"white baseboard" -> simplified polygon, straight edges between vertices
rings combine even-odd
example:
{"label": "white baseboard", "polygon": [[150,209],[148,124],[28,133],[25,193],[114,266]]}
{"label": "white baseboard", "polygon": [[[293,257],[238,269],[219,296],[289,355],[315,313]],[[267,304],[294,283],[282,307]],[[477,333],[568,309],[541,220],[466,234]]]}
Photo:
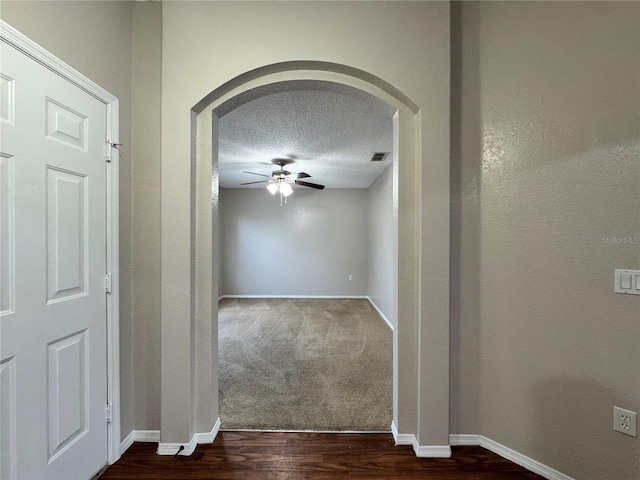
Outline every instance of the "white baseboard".
{"label": "white baseboard", "polygon": [[392,323],[391,322],[378,307],[375,303],[370,297],[366,297],[377,312],[380,316],[382,318],[392,331],[393,331],[394,328]]}
{"label": "white baseboard", "polygon": [[368,299],[368,296],[356,296],[352,295],[342,296],[329,295],[331,296],[315,295],[222,295],[219,299],[227,298],[246,299],[278,299],[282,298],[291,299]]}
{"label": "white baseboard", "polygon": [[424,458],[449,458],[453,455],[451,449],[449,445],[423,446],[417,445],[417,441],[414,445],[414,451],[417,457]]}
{"label": "white baseboard", "polygon": [[[188,456],[192,454],[197,446],[194,435],[191,440],[187,443],[172,443],[166,442],[162,443],[158,443],[157,452],[156,450],[157,455],[173,455]],[[182,450],[179,449],[183,446]]]}
{"label": "white baseboard", "polygon": [[193,436],[196,438],[197,445],[198,444],[212,443],[215,439],[220,429],[221,423],[220,417],[218,418],[215,423],[211,431],[203,433],[199,433]]}
{"label": "white baseboard", "polygon": [[133,432],[135,432],[134,441],[141,442],[160,442],[160,430],[138,430]]}
{"label": "white baseboard", "polygon": [[131,431],[129,435],[126,438],[121,441],[120,448],[120,455],[123,455],[134,442],[135,431]]}
{"label": "white baseboard", "polygon": [[[221,422],[219,417],[216,421],[214,426],[210,432],[198,433],[194,435],[188,443],[158,443],[157,454],[160,455],[174,455],[178,454],[182,456],[189,456],[194,452],[198,444],[209,443],[213,442],[220,428]],[[180,451],[180,447],[185,447]]]}
{"label": "white baseboard", "polygon": [[414,435],[408,434],[399,434],[397,428],[394,421],[392,421],[391,428],[393,437],[396,445],[413,445],[415,439]]}
{"label": "white baseboard", "polygon": [[437,445],[423,446],[419,445],[415,435],[411,434],[399,434],[396,427],[395,422],[392,422],[391,429],[396,445],[410,445],[412,446],[417,457],[426,458],[447,458],[451,457],[451,449],[449,445]]}
{"label": "white baseboard", "polygon": [[450,446],[481,446],[481,435],[470,434],[450,434]]}
{"label": "white baseboard", "polygon": [[484,436],[460,434],[461,435],[450,435],[450,445],[478,445],[533,472],[549,480],[574,480],[574,479],[558,471],[505,446]]}
{"label": "white baseboard", "polygon": [[160,430],[134,430],[121,442],[120,448],[120,452],[121,456],[134,442],[158,442],[160,439]]}

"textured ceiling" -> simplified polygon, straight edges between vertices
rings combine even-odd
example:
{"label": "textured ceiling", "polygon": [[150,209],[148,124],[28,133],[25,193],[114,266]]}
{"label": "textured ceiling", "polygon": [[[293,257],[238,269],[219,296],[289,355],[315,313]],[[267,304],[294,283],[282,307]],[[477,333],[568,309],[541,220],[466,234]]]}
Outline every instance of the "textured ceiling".
{"label": "textured ceiling", "polygon": [[295,161],[285,169],[294,173],[305,172],[312,176],[305,181],[322,184],[329,188],[367,188],[391,164],[391,153],[383,162],[370,162],[373,152],[392,152],[392,119],[394,111],[390,106],[373,96],[354,88],[329,82],[307,81],[277,83],[259,88],[233,98],[215,110],[219,118],[219,175],[221,188],[264,188],[266,184],[258,184],[241,187],[241,183],[259,181],[259,177],[244,173],[248,171],[268,175],[278,167],[272,163],[275,158],[285,158]]}

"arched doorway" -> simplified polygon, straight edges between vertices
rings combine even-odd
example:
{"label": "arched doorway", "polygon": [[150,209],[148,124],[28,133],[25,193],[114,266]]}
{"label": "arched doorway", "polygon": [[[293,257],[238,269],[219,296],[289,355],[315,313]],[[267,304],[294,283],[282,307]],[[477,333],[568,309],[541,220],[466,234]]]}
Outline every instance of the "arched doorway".
{"label": "arched doorway", "polygon": [[[339,65],[304,62],[289,62],[285,64],[268,66],[248,73],[215,90],[194,108],[197,137],[196,147],[197,181],[196,198],[204,205],[205,195],[209,200],[206,205],[213,205],[211,231],[215,233],[218,203],[217,160],[217,121],[216,108],[231,99],[235,102],[249,101],[254,97],[248,92],[256,91],[257,87],[286,81],[305,80],[317,80],[354,87],[376,96],[393,107],[397,112],[394,118],[394,151],[398,160],[394,167],[394,195],[398,210],[399,233],[395,253],[399,250],[417,252],[416,226],[418,221],[414,200],[418,194],[416,144],[416,118],[418,111],[416,105],[391,86],[369,76],[364,72]],[[415,402],[416,391],[414,379],[405,373],[417,371],[417,344],[414,332],[418,329],[417,292],[417,258],[410,261],[399,261],[398,266],[396,287],[397,325],[394,330],[393,405],[393,426],[398,431],[410,431],[410,425],[416,421]],[[210,261],[201,261],[212,255],[196,247],[196,265],[211,265],[211,277],[217,277],[218,264],[214,254]],[[202,298],[210,289],[196,283],[196,298]],[[200,217],[207,214],[198,210],[198,222],[207,232],[206,219]],[[212,180],[205,182],[201,177],[202,172],[213,172],[208,177]],[[211,251],[217,251],[213,233]],[[215,318],[217,306],[212,303]]]}
{"label": "arched doorway", "polygon": [[[218,239],[217,117],[213,112],[215,108],[228,100],[261,86],[294,80],[317,80],[350,86],[371,94],[391,105],[397,112],[394,118],[394,156],[398,159],[394,176],[397,180],[398,236],[395,250],[398,254],[396,302],[397,308],[393,342],[393,433],[398,443],[413,444],[417,454],[423,456],[449,456],[448,435],[448,320],[444,329],[442,314],[434,316],[436,336],[426,337],[430,332],[425,321],[424,289],[420,286],[425,279],[423,226],[431,215],[435,225],[448,225],[448,184],[433,194],[436,201],[426,205],[432,209],[426,213],[422,211],[424,201],[422,165],[421,112],[417,105],[394,87],[381,79],[361,70],[333,63],[293,61],[270,65],[250,71],[232,79],[213,91],[194,106],[191,113],[191,202],[190,235],[180,234],[182,245],[190,237],[191,307],[190,336],[180,333],[181,343],[189,346],[189,356],[180,356],[180,364],[191,369],[189,403],[191,424],[170,414],[186,406],[186,399],[181,400],[164,379],[177,378],[179,365],[164,361],[176,358],[170,354],[163,355],[162,440],[158,453],[174,454],[174,444],[165,443],[165,423],[174,439],[177,432],[198,432],[210,427],[217,416],[217,311]],[[170,319],[170,294],[163,302],[163,345],[171,345],[171,352],[177,348],[168,341],[172,332],[179,332],[177,324],[164,322],[164,304]],[[212,431],[206,434],[192,433],[192,445],[184,453],[192,452],[196,443],[210,441],[219,427],[219,419]],[[445,281],[448,292],[448,276],[439,275],[437,269],[432,280]],[[438,257],[438,268],[448,259],[448,249]],[[445,158],[426,162],[440,167],[449,161]],[[163,194],[163,205],[171,207],[171,201]],[[171,284],[163,284],[163,292],[170,292]],[[434,178],[442,177],[442,171],[438,171]],[[421,439],[430,444],[421,447]],[[429,362],[436,357],[433,369]],[[174,234],[163,226],[163,232]],[[190,384],[181,379],[177,384]]]}

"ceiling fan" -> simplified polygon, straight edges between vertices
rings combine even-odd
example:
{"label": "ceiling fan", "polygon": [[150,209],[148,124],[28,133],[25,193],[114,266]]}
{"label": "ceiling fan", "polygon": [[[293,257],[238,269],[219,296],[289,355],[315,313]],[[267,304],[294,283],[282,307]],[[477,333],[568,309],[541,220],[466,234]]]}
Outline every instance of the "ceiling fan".
{"label": "ceiling fan", "polygon": [[243,183],[239,185],[247,185],[261,183],[267,183],[267,188],[272,195],[280,192],[280,206],[282,206],[284,197],[284,203],[286,203],[286,198],[293,193],[292,184],[308,187],[321,190],[325,188],[324,185],[303,181],[299,179],[308,178],[312,176],[304,172],[294,174],[284,169],[285,166],[293,162],[293,160],[283,159],[276,159],[272,162],[280,167],[280,170],[273,171],[271,176],[253,172],[243,171],[245,173],[265,177],[269,179],[259,181]]}

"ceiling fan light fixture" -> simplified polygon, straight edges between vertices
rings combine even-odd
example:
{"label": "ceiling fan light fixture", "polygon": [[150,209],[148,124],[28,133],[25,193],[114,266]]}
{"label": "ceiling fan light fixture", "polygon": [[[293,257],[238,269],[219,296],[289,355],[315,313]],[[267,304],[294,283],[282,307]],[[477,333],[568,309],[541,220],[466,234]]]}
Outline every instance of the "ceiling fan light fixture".
{"label": "ceiling fan light fixture", "polygon": [[243,183],[239,185],[251,185],[259,183],[267,183],[266,188],[274,197],[278,192],[280,196],[280,206],[287,203],[287,197],[293,193],[293,184],[321,190],[326,187],[322,185],[299,180],[301,178],[308,178],[312,176],[304,172],[300,172],[294,175],[290,172],[284,169],[284,166],[294,161],[292,160],[277,159],[276,163],[280,166],[280,170],[273,171],[271,176],[260,173],[252,172],[243,172],[267,178],[267,180],[263,180]]}
{"label": "ceiling fan light fixture", "polygon": [[280,192],[283,196],[287,197],[291,195],[293,192],[293,190],[290,184],[285,182],[282,182],[280,186]]}
{"label": "ceiling fan light fixture", "polygon": [[279,187],[277,183],[269,183],[267,186],[268,191],[273,195],[275,195],[277,192]]}

